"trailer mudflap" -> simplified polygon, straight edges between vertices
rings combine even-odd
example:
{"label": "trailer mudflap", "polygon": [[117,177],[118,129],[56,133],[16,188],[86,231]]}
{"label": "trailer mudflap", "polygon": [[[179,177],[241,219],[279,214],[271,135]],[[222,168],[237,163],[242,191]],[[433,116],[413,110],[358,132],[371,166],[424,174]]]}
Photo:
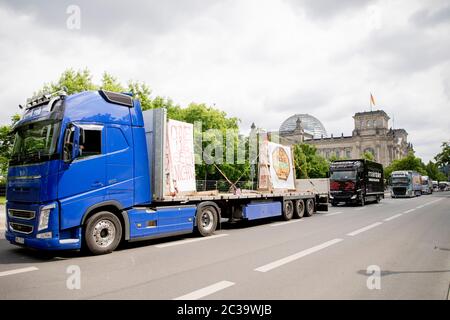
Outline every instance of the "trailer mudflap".
{"label": "trailer mudflap", "polygon": [[316,211],[328,211],[328,196],[326,195],[319,195],[318,197],[317,195],[316,207]]}

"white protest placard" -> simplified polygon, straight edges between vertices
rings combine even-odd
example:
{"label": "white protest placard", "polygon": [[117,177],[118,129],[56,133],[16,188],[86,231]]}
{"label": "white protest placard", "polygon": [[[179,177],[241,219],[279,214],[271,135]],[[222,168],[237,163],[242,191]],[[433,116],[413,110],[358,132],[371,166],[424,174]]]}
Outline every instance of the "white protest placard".
{"label": "white protest placard", "polygon": [[167,144],[166,144],[168,159],[168,171],[169,175],[168,180],[169,190],[172,195],[180,192],[196,192],[195,167],[193,131],[193,124],[183,122],[169,119],[167,125]]}
{"label": "white protest placard", "polygon": [[275,143],[271,142],[268,142],[268,156],[270,167],[270,175],[273,189],[295,189],[295,181],[293,163],[292,155],[290,147]]}

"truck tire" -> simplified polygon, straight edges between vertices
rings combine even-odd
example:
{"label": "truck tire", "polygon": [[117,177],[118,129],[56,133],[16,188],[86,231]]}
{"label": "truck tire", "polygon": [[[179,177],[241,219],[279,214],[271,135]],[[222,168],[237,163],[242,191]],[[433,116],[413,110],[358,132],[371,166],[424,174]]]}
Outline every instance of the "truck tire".
{"label": "truck tire", "polygon": [[292,201],[291,200],[287,200],[283,202],[283,210],[282,214],[283,220],[287,221],[292,219],[294,212],[294,206]]}
{"label": "truck tire", "polygon": [[203,206],[199,206],[197,210],[196,219],[196,232],[200,235],[204,237],[209,236],[213,234],[217,227],[218,221],[218,213],[214,206],[208,205]]}
{"label": "truck tire", "polygon": [[381,202],[381,196],[377,196],[376,198],[376,202],[377,204]]}
{"label": "truck tire", "polygon": [[332,201],[331,204],[334,208],[335,207],[339,204],[335,201]]}
{"label": "truck tire", "polygon": [[87,221],[84,230],[84,243],[89,252],[95,255],[100,255],[110,253],[116,249],[122,238],[122,226],[118,217],[112,213],[107,211],[102,211],[92,215]]}
{"label": "truck tire", "polygon": [[314,211],[314,203],[313,199],[306,199],[305,206],[305,211],[304,215],[307,217],[309,217],[313,215]]}
{"label": "truck tire", "polygon": [[299,219],[303,217],[305,209],[305,205],[302,199],[299,199],[295,201],[295,205],[294,218]]}

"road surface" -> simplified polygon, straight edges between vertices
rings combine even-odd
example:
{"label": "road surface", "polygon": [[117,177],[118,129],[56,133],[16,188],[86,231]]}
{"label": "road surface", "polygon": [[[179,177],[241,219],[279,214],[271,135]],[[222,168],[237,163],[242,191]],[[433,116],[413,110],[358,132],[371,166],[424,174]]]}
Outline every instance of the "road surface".
{"label": "road surface", "polygon": [[364,207],[332,207],[328,213],[320,213],[308,218],[287,222],[271,219],[256,223],[223,226],[214,236],[206,238],[182,237],[128,244],[122,249],[105,256],[84,256],[77,252],[60,253],[50,256],[11,245],[0,238],[0,299],[235,299],[449,299],[450,267],[450,192],[439,192],[431,195],[410,199],[384,199],[379,205],[369,204]]}

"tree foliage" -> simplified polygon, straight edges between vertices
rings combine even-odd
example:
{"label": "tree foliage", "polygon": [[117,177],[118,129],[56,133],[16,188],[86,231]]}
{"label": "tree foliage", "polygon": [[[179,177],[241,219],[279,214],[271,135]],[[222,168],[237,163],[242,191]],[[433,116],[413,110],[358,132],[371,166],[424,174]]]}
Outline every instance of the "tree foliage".
{"label": "tree foliage", "polygon": [[449,142],[443,142],[442,145],[442,151],[436,155],[435,159],[438,166],[443,167],[450,165],[450,146]]}
{"label": "tree foliage", "polygon": [[5,177],[7,173],[8,163],[11,156],[13,143],[14,141],[14,137],[11,133],[11,130],[14,125],[20,118],[19,114],[15,114],[11,119],[11,125],[6,125],[0,126],[0,175]]}
{"label": "tree foliage", "polygon": [[413,152],[409,152],[407,156],[403,158],[398,160],[394,160],[389,166],[385,168],[384,172],[386,179],[390,176],[393,171],[404,170],[409,170],[416,171],[423,175],[426,175],[427,173],[425,166],[421,159],[415,156]]}
{"label": "tree foliage", "polygon": [[371,161],[374,161],[375,159],[374,155],[371,153],[373,152],[365,151],[362,156],[363,159]]}
{"label": "tree foliage", "polygon": [[439,181],[443,181],[447,180],[445,174],[443,173],[439,170],[439,166],[435,163],[431,161],[429,161],[425,168],[427,175],[431,178],[429,179]]}
{"label": "tree foliage", "polygon": [[317,150],[315,146],[302,143],[304,144],[298,144],[294,146],[294,164],[296,171],[296,178],[325,178],[329,169],[329,164],[326,159],[321,156],[317,154]]}

